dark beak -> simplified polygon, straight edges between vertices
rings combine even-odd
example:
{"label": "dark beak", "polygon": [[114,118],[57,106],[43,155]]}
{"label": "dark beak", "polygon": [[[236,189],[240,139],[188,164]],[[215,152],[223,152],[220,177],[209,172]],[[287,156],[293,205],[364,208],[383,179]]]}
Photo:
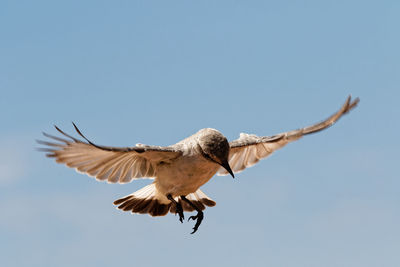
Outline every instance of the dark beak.
{"label": "dark beak", "polygon": [[234,179],[234,176],[233,171],[232,171],[230,166],[228,162],[229,161],[226,161],[222,163],[221,166],[227,170]]}

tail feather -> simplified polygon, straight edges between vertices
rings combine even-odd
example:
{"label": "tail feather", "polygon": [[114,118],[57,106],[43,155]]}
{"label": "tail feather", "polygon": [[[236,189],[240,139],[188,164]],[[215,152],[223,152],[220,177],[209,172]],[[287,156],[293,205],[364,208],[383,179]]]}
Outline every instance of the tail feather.
{"label": "tail feather", "polygon": [[[169,212],[176,213],[176,205],[172,204],[165,196],[161,196],[158,192],[156,188],[154,182],[137,191],[130,195],[124,197],[113,202],[119,207],[116,208],[126,211],[130,211],[134,213],[146,214],[147,213],[152,216],[164,216]],[[197,207],[202,210],[203,210],[207,207],[205,206],[212,207],[217,204],[199,189],[195,192],[188,195],[185,197],[189,200]],[[181,200],[179,196],[174,199],[181,204],[184,211],[191,212],[195,210],[194,208],[184,201]]]}
{"label": "tail feather", "polygon": [[115,205],[119,205],[117,209],[121,209],[124,211],[130,211],[134,213],[146,214],[147,213],[152,216],[163,216],[167,214],[170,209],[171,203],[164,203],[161,199],[157,198],[157,194],[156,189],[154,183],[153,183],[139,190],[132,194],[122,198],[115,201],[114,202]]}

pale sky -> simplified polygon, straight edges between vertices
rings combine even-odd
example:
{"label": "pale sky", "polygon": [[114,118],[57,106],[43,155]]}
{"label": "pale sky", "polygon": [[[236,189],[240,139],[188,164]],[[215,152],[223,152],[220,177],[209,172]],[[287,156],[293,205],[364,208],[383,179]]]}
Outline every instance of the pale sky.
{"label": "pale sky", "polygon": [[[398,171],[399,152],[400,16],[400,1],[89,1],[7,1],[0,2],[0,211],[0,266],[248,266],[339,267],[400,266],[400,181]],[[238,138],[240,132],[269,135],[305,126],[326,118],[341,106],[348,94],[360,97],[360,106],[326,131],[298,140],[233,178],[216,176],[201,189],[218,204],[205,210],[205,218],[197,233],[190,235],[193,222],[180,223],[173,214],[158,218],[121,212],[112,205],[113,201],[145,186],[151,180],[139,180],[123,185],[101,183],[54,162],[35,150],[35,139],[40,139],[42,130],[54,135],[53,123],[71,133],[73,120],[90,139],[102,145],[129,146],[139,143],[154,145],[170,145],[206,127],[216,128],[231,140]]]}

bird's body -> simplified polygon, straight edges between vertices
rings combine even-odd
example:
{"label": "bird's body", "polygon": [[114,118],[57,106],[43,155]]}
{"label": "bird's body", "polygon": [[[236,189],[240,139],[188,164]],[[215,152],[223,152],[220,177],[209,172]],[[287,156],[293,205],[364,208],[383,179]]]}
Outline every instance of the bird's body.
{"label": "bird's body", "polygon": [[[203,156],[204,152],[202,148],[202,140],[215,140],[212,142],[218,146],[218,142],[224,142],[228,143],[227,139],[218,131],[210,128],[206,128],[170,147],[183,153],[178,157],[173,159],[169,162],[162,162],[157,165],[157,175],[154,182],[157,190],[165,195],[171,194],[174,197],[185,195],[196,192],[201,186],[207,182],[214,176],[221,166]],[[228,152],[229,152],[229,147],[227,147]]]}
{"label": "bird's body", "polygon": [[41,149],[48,152],[47,156],[55,158],[57,162],[62,163],[79,171],[95,177],[99,180],[106,180],[112,183],[126,183],[134,179],[144,177],[155,178],[153,183],[127,196],[117,200],[113,203],[120,209],[137,213],[147,213],[153,216],[162,216],[170,212],[179,214],[179,218],[182,223],[184,216],[183,211],[198,211],[197,215],[189,218],[197,221],[193,233],[197,230],[203,218],[203,211],[206,206],[214,206],[215,202],[203,193],[199,188],[206,183],[217,173],[221,175],[234,174],[257,163],[260,159],[265,158],[277,149],[308,134],[315,133],[332,125],[343,115],[356,106],[359,100],[357,99],[352,102],[350,96],[340,110],[325,120],[311,126],[267,137],[259,137],[255,135],[241,134],[239,139],[229,142],[219,131],[209,128],[203,129],[191,136],[173,145],[166,147],[150,146],[139,144],[134,147],[121,148],[101,146],[94,144],[85,137],[74,124],[76,131],[88,142],[84,142],[73,137],[56,128],[60,132],[70,140],[65,139],[45,134],[44,135],[62,143],[55,143],[44,141],[37,141],[49,147]]}

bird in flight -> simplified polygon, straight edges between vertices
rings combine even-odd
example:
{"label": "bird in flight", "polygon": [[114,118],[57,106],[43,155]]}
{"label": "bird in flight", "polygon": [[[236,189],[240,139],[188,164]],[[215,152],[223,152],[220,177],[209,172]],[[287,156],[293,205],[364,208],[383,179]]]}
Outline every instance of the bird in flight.
{"label": "bird in flight", "polygon": [[80,140],[55,127],[63,136],[63,138],[44,133],[52,142],[37,140],[38,144],[46,146],[38,149],[46,152],[46,156],[55,158],[56,162],[64,164],[101,181],[106,181],[110,183],[127,183],[140,178],[154,178],[154,182],[129,195],[114,201],[119,209],[133,213],[148,214],[152,216],[164,216],[169,212],[178,214],[181,223],[184,219],[184,211],[189,212],[197,211],[196,215],[188,217],[196,221],[192,233],[197,231],[204,217],[203,211],[206,206],[210,207],[215,206],[215,202],[199,189],[215,175],[232,175],[252,166],[278,149],[293,141],[297,140],[303,136],[323,130],[334,124],[337,120],[358,105],[359,99],[352,100],[350,95],[339,111],[323,121],[307,127],[270,136],[258,136],[251,134],[241,133],[239,139],[229,142],[223,134],[216,130],[210,128],[202,129],[193,135],[173,145],[167,147],[138,144],[133,147],[115,147],[98,145],[92,142],[84,136],[73,122],[76,132],[85,140]]}

